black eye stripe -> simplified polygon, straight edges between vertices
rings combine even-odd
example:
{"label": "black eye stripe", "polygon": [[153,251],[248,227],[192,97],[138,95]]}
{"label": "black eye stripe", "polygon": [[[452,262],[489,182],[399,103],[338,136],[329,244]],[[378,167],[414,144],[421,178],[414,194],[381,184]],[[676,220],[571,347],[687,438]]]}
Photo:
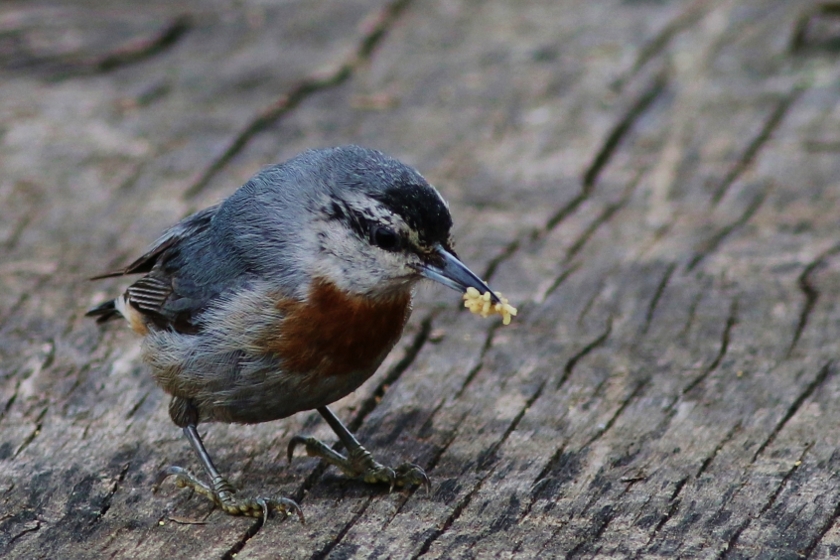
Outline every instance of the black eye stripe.
{"label": "black eye stripe", "polygon": [[324,208],[327,215],[332,219],[343,223],[359,237],[366,240],[372,245],[376,246],[388,251],[397,251],[403,248],[406,243],[399,233],[390,226],[382,223],[368,212],[356,210],[337,203],[333,201],[329,206]]}
{"label": "black eye stripe", "polygon": [[344,210],[340,204],[334,201],[330,203],[327,213],[332,219],[344,220],[346,218],[346,214]]}
{"label": "black eye stripe", "polygon": [[369,239],[373,226],[373,220],[359,212],[333,201],[324,210],[331,220],[335,220],[342,223],[357,234],[360,238]]}
{"label": "black eye stripe", "polygon": [[372,232],[371,239],[373,244],[387,251],[397,251],[402,248],[402,243],[399,234],[390,228],[382,226],[375,226]]}

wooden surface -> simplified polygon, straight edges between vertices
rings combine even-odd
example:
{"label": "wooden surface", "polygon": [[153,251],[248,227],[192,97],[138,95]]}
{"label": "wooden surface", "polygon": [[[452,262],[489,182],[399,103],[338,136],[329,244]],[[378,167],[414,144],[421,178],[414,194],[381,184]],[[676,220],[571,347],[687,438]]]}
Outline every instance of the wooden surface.
{"label": "wooden surface", "polygon": [[[537,0],[146,2],[22,1],[0,3],[0,556],[7,558],[534,558],[830,558],[840,554],[840,219],[840,7],[801,0]],[[314,412],[259,426],[202,426],[217,465],[245,492],[284,495],[299,500],[308,521],[232,519],[171,482],[152,492],[159,469],[174,463],[198,470],[197,461],[167,414],[167,401],[139,360],[139,341],[123,326],[96,327],[82,312],[126,286],[122,280],[89,283],[85,278],[128,262],[173,221],[230,193],[258,168],[311,147],[354,142],[380,148],[420,168],[452,204],[459,255],[521,308],[511,327],[460,312],[457,294],[439,287],[421,288],[409,330],[376,377],[334,407],[379,459],[395,464],[412,459],[427,469],[433,492],[395,492],[354,482],[304,456],[285,462],[285,444],[298,432],[335,440]]]}

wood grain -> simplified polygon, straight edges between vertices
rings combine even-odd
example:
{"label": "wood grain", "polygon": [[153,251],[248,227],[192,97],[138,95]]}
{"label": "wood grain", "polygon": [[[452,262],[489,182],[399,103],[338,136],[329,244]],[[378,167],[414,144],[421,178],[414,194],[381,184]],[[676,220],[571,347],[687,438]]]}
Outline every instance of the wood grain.
{"label": "wood grain", "polygon": [[[0,555],[10,558],[671,558],[832,558],[840,552],[840,363],[840,134],[840,17],[834,3],[779,0],[601,0],[324,2],[149,2],[140,15],[128,2],[79,2],[8,2],[0,7]],[[127,328],[101,328],[81,316],[88,306],[125,287],[119,279],[92,284],[85,278],[131,262],[169,223],[230,193],[259,168],[311,147],[353,142],[381,149],[419,168],[451,202],[458,254],[521,310],[509,327],[462,312],[457,297],[445,289],[423,288],[405,336],[374,378],[334,407],[380,461],[420,463],[433,480],[432,492],[393,492],[351,481],[303,455],[286,464],[285,445],[297,433],[336,440],[314,412],[258,426],[206,425],[201,430],[219,468],[246,492],[291,496],[301,502],[308,524],[274,518],[267,523],[228,517],[200,498],[166,483],[153,493],[155,476],[166,465],[199,466],[166,412],[166,400],[139,360],[139,344]]]}

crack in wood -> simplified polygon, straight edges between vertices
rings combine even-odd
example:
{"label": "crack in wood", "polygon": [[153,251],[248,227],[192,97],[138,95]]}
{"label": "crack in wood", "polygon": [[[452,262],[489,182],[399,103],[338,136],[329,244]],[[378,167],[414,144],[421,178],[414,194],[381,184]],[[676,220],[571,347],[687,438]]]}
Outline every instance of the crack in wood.
{"label": "crack in wood", "polygon": [[49,408],[49,406],[44,407],[35,420],[35,427],[17,449],[10,459],[15,460],[36,438],[41,432],[43,426],[42,421],[46,414]]}
{"label": "crack in wood", "polygon": [[41,521],[35,518],[33,526],[24,528],[24,529],[15,535],[10,538],[6,545],[7,549],[19,539],[27,534],[39,531],[41,527]]}
{"label": "crack in wood", "polygon": [[598,178],[622,142],[629,133],[634,125],[666,88],[668,76],[664,69],[658,72],[641,94],[632,104],[630,108],[618,121],[609,133],[583,175],[581,192],[552,215],[548,220],[539,236],[543,236],[555,228],[570,215],[575,212],[582,203],[591,196]]}
{"label": "crack in wood", "polygon": [[803,295],[804,301],[793,337],[786,356],[789,359],[798,342],[808,322],[811,313],[819,296],[819,292],[814,286],[811,281],[811,275],[816,268],[822,261],[819,259],[807,266],[797,280],[797,284],[799,289]]}
{"label": "crack in wood", "polygon": [[[78,388],[82,386],[85,381],[87,381],[87,375],[91,370],[91,364],[85,364],[78,369],[74,376],[72,384],[63,395],[64,399],[67,400]],[[99,393],[102,391],[97,391],[95,392]]]}
{"label": "crack in wood", "polygon": [[40,68],[44,69],[50,74],[52,79],[60,80],[72,77],[107,73],[118,68],[141,62],[166,51],[177,43],[190,29],[192,25],[189,15],[181,14],[173,18],[158,30],[148,36],[132,40],[102,55],[87,57],[51,57],[31,58],[18,67]]}
{"label": "crack in wood", "polygon": [[[686,477],[679,480],[669,500],[671,504],[666,512],[659,521],[651,533],[644,548],[639,550],[633,558],[641,558],[646,553],[642,550],[649,549],[665,525],[674,516],[682,501],[678,499],[690,477]],[[693,478],[696,480],[706,471],[720,452],[732,439],[741,428],[741,421],[739,420],[727,433],[703,461]]]}
{"label": "crack in wood", "polygon": [[325,544],[323,548],[310,556],[310,560],[323,560],[328,556],[343,539],[356,522],[360,519],[372,502],[372,498],[368,498],[361,507],[360,506],[353,516],[342,528],[335,537]]}
{"label": "crack in wood", "polygon": [[[738,297],[734,297],[730,304],[730,308],[722,335],[719,350],[712,362],[706,367],[702,373],[693,380],[681,391],[680,395],[685,396],[704,381],[712,373],[716,370],[727,353],[731,339],[733,329],[738,322],[738,308],[739,302]],[[677,404],[675,399],[674,404]]]}
{"label": "crack in wood", "polygon": [[482,452],[477,462],[477,470],[489,470],[498,459],[497,454],[498,449],[507,441],[509,437],[516,429],[518,425],[531,406],[539,399],[543,392],[548,380],[542,380],[539,384],[533,394],[528,398],[523,406],[508,426],[500,439],[488,448]]}
{"label": "crack in wood", "polygon": [[[794,26],[790,42],[789,49],[792,54],[797,54],[807,49],[808,45],[808,30],[812,21],[816,19],[820,16],[826,16],[836,18],[840,15],[840,3],[836,2],[823,2],[817,4],[809,9],[804,11]],[[832,50],[829,45],[825,45],[825,50]],[[819,45],[810,45],[815,51]]]}
{"label": "crack in wood", "polygon": [[[455,424],[456,427],[450,432],[444,442],[424,465],[427,474],[433,471],[442,457],[449,448],[456,438],[459,432],[458,428],[463,422],[469,414],[469,410],[464,412]],[[409,499],[417,490],[417,488],[409,488],[407,493],[399,502],[397,507],[393,513],[383,525],[383,527],[388,526],[400,512]],[[429,416],[429,423],[434,418],[447,401],[442,399],[438,405]]]}
{"label": "crack in wood", "polygon": [[[498,532],[498,530],[492,526],[486,531],[484,531],[479,535],[472,538],[472,542],[469,544],[468,549],[472,549],[478,542],[488,536]],[[440,451],[437,455],[435,461],[435,465],[444,452],[455,439],[458,432],[457,429],[452,431],[451,437],[449,439],[446,443],[445,448]],[[459,425],[464,419],[470,413],[466,412],[462,415],[460,421],[456,424]],[[482,482],[494,472],[491,469],[485,477],[481,479],[481,483]],[[511,500],[514,501],[515,495],[511,495]],[[388,522],[389,524],[391,520],[389,518]],[[396,516],[396,513],[393,515]],[[516,420],[518,421],[520,418]]]}
{"label": "crack in wood", "polygon": [[0,412],[0,422],[9,411],[17,398],[20,384],[16,382],[14,391],[10,398],[8,399],[4,408],[2,412]]}
{"label": "crack in wood", "polygon": [[[507,260],[520,248],[521,242],[521,238],[516,238],[510,242],[495,256],[489,262],[482,277],[487,282],[489,282],[496,271],[499,265]],[[538,230],[534,230],[531,234],[531,236],[535,235]]]}
{"label": "crack in wood", "polygon": [[[55,338],[50,338],[41,343],[41,352],[40,363],[34,365],[34,367],[27,367],[26,365],[22,368],[26,373],[19,375],[20,369],[16,370],[8,379],[14,379],[13,383],[14,387],[12,395],[9,397],[0,413],[0,424],[6,416],[17,399],[20,389],[22,383],[37,372],[41,372],[52,366],[54,362],[56,353],[56,347]],[[46,411],[43,411],[36,422],[40,421]],[[37,427],[34,433],[41,429]],[[23,451],[22,447],[19,451]],[[32,440],[29,440],[26,445]],[[17,456],[16,453],[13,458]]]}
{"label": "crack in wood", "polygon": [[840,244],[832,247],[820,255],[812,262],[808,264],[800,275],[797,280],[797,284],[805,299],[793,338],[786,355],[786,358],[790,358],[804,331],[808,323],[812,311],[815,306],[820,294],[812,280],[812,276],[817,269],[824,265],[827,260],[840,252]]}
{"label": "crack in wood", "polygon": [[[533,243],[538,242],[577,210],[592,194],[599,176],[617,150],[622,141],[630,132],[635,124],[665,90],[668,83],[668,73],[663,69],[652,79],[650,83],[634,101],[628,110],[612,128],[581,179],[582,187],[580,193],[558,209],[550,216],[542,228],[533,230],[510,241],[488,264],[483,277],[489,280],[499,266],[512,257],[522,246],[525,239]],[[582,247],[588,237],[585,233],[570,250],[571,254],[566,257],[567,262]],[[618,207],[609,206],[600,217],[601,223],[606,221],[621,208],[621,201]],[[634,189],[643,173],[639,173],[632,184]],[[593,229],[588,235],[594,233]]]}
{"label": "crack in wood", "polygon": [[694,478],[697,479],[705,472],[712,463],[718,454],[732,439],[740,430],[742,425],[740,420],[738,420],[725,436],[712,451],[702,462],[697,472],[695,473]]}
{"label": "crack in wood", "polygon": [[489,470],[483,477],[480,477],[475,486],[458,503],[440,528],[431,530],[428,536],[423,542],[417,552],[410,557],[410,560],[416,560],[428,552],[435,541],[447,531],[469,505],[474,495],[479,491],[484,480],[490,476]]}
{"label": "crack in wood", "polygon": [[598,429],[594,435],[583,444],[582,449],[590,446],[599,439],[611,429],[617,420],[632,401],[640,395],[650,382],[650,379],[642,379],[636,386],[627,398],[623,401],[619,407],[602,428]]}
{"label": "crack in wood", "polygon": [[742,533],[750,523],[750,519],[748,518],[741,522],[738,526],[727,541],[726,545],[725,545],[721,551],[715,558],[715,560],[722,560],[728,555],[728,551],[733,548],[735,543]]}
{"label": "crack in wood", "polygon": [[626,83],[640,71],[645,65],[667,49],[668,45],[675,36],[701,19],[705,14],[705,9],[710,0],[696,0],[691,3],[671,21],[655,36],[644,44],[639,50],[633,65],[629,71],[619,77],[610,84],[610,88],[619,93]]}
{"label": "crack in wood", "polygon": [[473,498],[480,490],[484,483],[493,472],[491,467],[496,460],[496,452],[509,438],[527,412],[540,397],[548,381],[542,380],[532,395],[528,398],[523,406],[508,426],[502,436],[480,455],[477,461],[476,472],[484,471],[483,475],[479,476],[475,485],[459,502],[445,521],[442,527],[433,531],[424,541],[417,553],[410,557],[414,560],[427,553],[435,541],[447,531],[469,505]]}
{"label": "crack in wood", "polygon": [[581,268],[582,264],[578,262],[577,263],[573,263],[569,266],[560,274],[554,280],[547,288],[541,298],[543,301],[553,294],[572,274]]}
{"label": "crack in wood", "polygon": [[[532,229],[526,234],[511,240],[496,256],[491,259],[485,272],[484,278],[489,280],[499,266],[512,257],[523,245],[523,241],[527,239],[532,243],[540,240],[576,211],[592,194],[599,176],[633,126],[664,91],[667,85],[668,75],[664,67],[651,81],[641,94],[632,104],[630,108],[613,127],[583,175],[581,192],[563,205],[550,216],[543,227]],[[588,235],[584,235],[570,250],[571,254],[567,255],[567,262],[582,247]],[[621,208],[614,208],[610,205],[600,218],[602,224]],[[639,173],[632,185],[634,189],[643,173]]]}
{"label": "crack in wood", "polygon": [[[489,478],[493,471],[487,468],[484,475],[479,477],[478,480],[471,490],[461,499],[439,529],[433,530],[427,538],[423,542],[417,553],[411,556],[411,560],[415,560],[428,552],[435,541],[439,539],[454,523],[461,515],[471,502],[473,498],[481,489],[485,481]],[[521,415],[516,418],[521,420]],[[510,434],[506,430],[506,436]],[[500,445],[504,442],[496,442]],[[545,385],[543,384],[540,389]]]}
{"label": "crack in wood", "polygon": [[[593,557],[597,557],[603,547],[597,542],[603,535],[609,525],[616,516],[612,504],[609,504],[600,508],[592,517],[598,522],[598,527],[593,535],[590,530],[578,543],[573,549],[566,554],[565,558],[571,558],[579,552],[584,553],[591,553]],[[580,514],[585,515],[604,494],[599,493],[595,493],[587,502],[581,510]],[[632,483],[625,485],[623,489],[613,498],[613,502],[618,503],[626,496],[632,486]],[[550,537],[546,542],[550,542],[557,538],[562,528],[558,526],[552,533]],[[594,550],[586,547],[593,544],[598,544]]]}
{"label": "crack in wood", "polygon": [[678,338],[683,339],[688,336],[690,330],[696,317],[697,308],[705,293],[710,287],[710,282],[706,280],[703,281],[700,289],[694,297],[693,297],[688,309],[687,319],[683,327],[679,333]]}
{"label": "crack in wood", "polygon": [[809,559],[817,546],[831,529],[833,527],[840,516],[840,503],[838,503],[833,512],[827,519],[826,521],[809,544],[799,552],[799,557],[805,559]]}
{"label": "crack in wood", "polygon": [[719,247],[728,236],[745,225],[758,210],[766,198],[767,192],[759,192],[753,199],[742,215],[736,220],[722,228],[704,242],[700,244],[699,248],[687,265],[686,270],[690,272],[708,256],[719,248]]}
{"label": "crack in wood", "polygon": [[[681,502],[677,500],[689,479],[689,477],[684,477],[678,481],[669,499],[670,505],[667,512],[664,513],[653,530],[651,532],[644,548],[649,548],[652,544],[668,520],[671,519],[676,512]],[[733,439],[736,433],[740,432],[741,424],[739,420],[727,433],[724,437],[704,460],[698,470],[692,477],[696,480],[706,471],[722,448]],[[674,406],[678,399],[676,399],[668,405],[666,413],[666,420],[663,426],[657,429],[661,430],[665,429],[670,422],[674,414]],[[640,549],[633,557],[638,558],[642,557],[644,549]]]}
{"label": "crack in wood", "polygon": [[16,247],[27,227],[32,223],[34,211],[33,209],[28,209],[18,220],[16,224],[12,228],[6,240],[3,245],[8,255]]}
{"label": "crack in wood", "polygon": [[[591,295],[582,307],[577,317],[576,322],[578,326],[582,325],[584,319],[594,306],[599,297],[603,291],[606,284],[606,278],[610,275],[606,274],[601,274],[597,279],[597,288],[593,290]],[[612,273],[615,269],[614,267],[610,272]]]}
{"label": "crack in wood", "polygon": [[711,205],[716,206],[725,195],[731,186],[752,164],[759,152],[766,144],[780,124],[794,102],[805,89],[798,86],[778,102],[759,132],[747,146],[745,150],[713,192]]}
{"label": "crack in wood", "polygon": [[394,0],[368,18],[368,31],[359,42],[357,48],[329,75],[311,75],[304,78],[288,91],[258,113],[250,121],[234,138],[222,154],[212,161],[192,182],[182,195],[183,199],[190,199],[201,193],[214,176],[230,162],[236,155],[240,153],[254,136],[271,126],[314,94],[339,86],[350,79],[360,67],[368,62],[375,50],[412,0]]}
{"label": "crack in wood", "polygon": [[150,391],[146,391],[137,401],[131,408],[126,415],[126,420],[130,420],[134,415],[145,402],[151,393]]}
{"label": "crack in wood", "polygon": [[664,68],[658,72],[625,114],[611,130],[601,148],[584,174],[583,179],[584,193],[588,196],[601,173],[617,150],[623,139],[627,137],[633,126],[664,91],[668,82],[668,71]]}
{"label": "crack in wood", "polygon": [[[755,518],[759,518],[767,512],[772,507],[792,476],[799,468],[805,456],[814,444],[810,442],[803,450],[798,459],[782,478]],[[728,557],[733,550],[742,533],[749,527],[754,517],[749,515],[738,527],[728,540],[726,548],[716,557],[716,560],[723,560]]]}
{"label": "crack in wood", "polygon": [[554,388],[558,390],[562,387],[572,374],[575,367],[579,362],[582,359],[594,350],[603,345],[607,340],[611,334],[614,317],[610,316],[607,321],[606,329],[592,341],[588,343],[576,353],[570,357],[563,369],[563,373]]}
{"label": "crack in wood", "polygon": [[762,444],[757,449],[752,458],[752,462],[755,462],[757,458],[775,439],[788,422],[799,410],[804,403],[816,390],[821,385],[828,379],[833,370],[834,361],[828,361],[822,367],[813,381],[806,386],[804,391],[797,397],[787,410],[785,414]]}
{"label": "crack in wood", "polygon": [[455,393],[452,400],[455,401],[460,399],[467,387],[471,384],[475,377],[484,366],[484,359],[487,353],[492,346],[494,337],[496,332],[502,324],[501,322],[495,322],[488,328],[486,337],[479,354],[478,362],[467,374],[461,386]]}
{"label": "crack in wood", "polygon": [[97,72],[107,72],[123,66],[139,62],[156,55],[171,47],[181,39],[191,27],[189,15],[183,14],[172,19],[166,26],[150,37],[132,42],[119,48],[97,60],[90,61],[88,64]]}
{"label": "crack in wood", "polygon": [[809,441],[804,447],[802,452],[792,467],[787,471],[774,492],[762,508],[759,513],[758,517],[762,516],[773,506],[792,475],[799,469],[805,457],[815,443]]}
{"label": "crack in wood", "polygon": [[32,293],[36,293],[42,288],[46,281],[47,276],[41,276],[28,291],[22,293],[15,302],[10,307],[8,311],[5,311],[0,319],[0,334],[4,334],[6,327],[10,324],[12,324],[11,319],[19,315],[19,311],[29,300]]}
{"label": "crack in wood", "polygon": [[532,236],[535,240],[539,240],[553,230],[569,216],[575,212],[582,203],[590,197],[595,185],[588,185],[584,184],[581,192],[560,208],[555,213],[550,216],[542,230]]}
{"label": "crack in wood", "polygon": [[641,330],[642,337],[648,333],[652,320],[658,304],[676,268],[676,263],[670,263],[658,285],[647,311],[644,324]]}
{"label": "crack in wood", "polygon": [[236,556],[246,545],[248,541],[256,535],[265,524],[265,520],[261,519],[255,520],[243,534],[222,556],[222,560],[233,560]]}
{"label": "crack in wood", "polygon": [[[688,481],[689,477],[684,477],[678,480],[672,493],[669,499],[669,505],[668,510],[664,513],[651,533],[644,548],[649,548],[662,529],[669,519],[671,519],[678,509],[681,502],[678,498]],[[639,549],[633,558],[640,558],[643,549]]]}
{"label": "crack in wood", "polygon": [[118,491],[125,479],[131,464],[130,462],[126,462],[123,466],[107,495],[103,499],[100,509],[93,521],[93,523],[97,522],[105,516],[111,507],[113,498]]}
{"label": "crack in wood", "polygon": [[615,515],[615,508],[608,504],[601,507],[597,513],[592,516],[592,521],[595,527],[593,532],[591,525],[588,533],[584,539],[580,541],[566,554],[565,558],[571,558],[576,557],[579,553],[584,553],[587,546],[601,538],[603,534]]}
{"label": "crack in wood", "polygon": [[600,227],[612,219],[614,215],[626,206],[629,202],[641,177],[644,173],[644,170],[640,170],[626,188],[620,200],[614,203],[607,205],[602,211],[587,227],[569,248],[565,258],[567,262],[573,259]]}
{"label": "crack in wood", "polygon": [[[602,429],[580,447],[584,449],[606,433],[611,428],[632,400],[638,397],[649,382],[649,380],[642,380],[634,389],[632,393],[627,397]],[[565,451],[565,446],[556,451],[546,466],[537,478],[537,482],[532,486],[532,498],[520,520],[530,512],[539,495],[540,487],[546,479],[547,474],[552,470],[563,456]],[[610,512],[591,539],[581,541],[566,557],[570,556],[593,540],[597,540],[603,534],[613,517],[611,508]],[[595,502],[599,496],[593,496],[583,508],[584,512],[588,511]],[[548,541],[552,540],[559,534],[560,528],[554,530]],[[625,495],[632,485],[626,485],[618,497]],[[596,516],[603,512],[603,507]]]}
{"label": "crack in wood", "polygon": [[566,446],[561,444],[555,451],[543,468],[534,480],[530,488],[531,498],[520,515],[519,520],[521,521],[529,515],[540,494],[542,487],[549,482],[548,475],[555,472],[565,457]]}
{"label": "crack in wood", "polygon": [[[630,491],[630,489],[636,481],[632,481],[625,485],[623,490],[616,495],[615,501],[618,502],[625,498],[625,497]],[[612,515],[607,521],[603,528],[598,534],[596,538],[600,540],[607,528],[618,515]],[[596,558],[600,557],[599,555],[604,548],[603,543],[593,543],[592,544],[598,544],[592,552],[592,557]],[[557,533],[555,530],[555,536]]]}

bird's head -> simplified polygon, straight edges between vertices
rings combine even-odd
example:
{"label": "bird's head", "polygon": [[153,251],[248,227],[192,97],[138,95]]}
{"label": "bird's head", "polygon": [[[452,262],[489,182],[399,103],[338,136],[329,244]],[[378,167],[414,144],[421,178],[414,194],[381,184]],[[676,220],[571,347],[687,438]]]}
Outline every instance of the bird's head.
{"label": "bird's head", "polygon": [[490,288],[455,255],[451,236],[452,220],[447,204],[436,190],[414,169],[377,151],[349,146],[305,153],[307,164],[299,167],[317,176],[319,196],[313,198],[315,215],[307,243],[312,253],[308,259],[311,274],[324,279],[352,293],[369,297],[381,297],[408,289],[423,276],[462,293],[471,286],[483,293]]}

